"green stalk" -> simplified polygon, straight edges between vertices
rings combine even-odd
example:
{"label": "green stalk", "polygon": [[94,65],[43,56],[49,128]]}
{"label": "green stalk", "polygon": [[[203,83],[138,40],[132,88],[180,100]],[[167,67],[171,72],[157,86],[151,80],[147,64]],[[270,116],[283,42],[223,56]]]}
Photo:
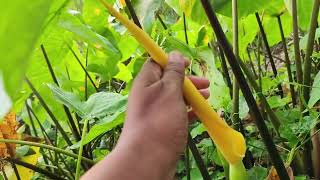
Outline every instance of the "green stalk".
{"label": "green stalk", "polygon": [[[62,149],[52,146],[40,143],[25,141],[20,140],[6,139],[0,139],[0,142],[5,143],[11,143],[25,145],[38,147],[51,150],[58,153],[61,153],[74,158],[78,158],[78,155],[63,149]],[[81,158],[81,159],[89,164],[94,165],[95,163],[95,161],[89,159],[84,157]]]}
{"label": "green stalk", "polygon": [[82,131],[82,135],[81,138],[79,151],[77,160],[76,171],[75,179],[77,180],[80,179],[80,169],[82,157],[83,147],[83,141],[84,141],[87,130],[87,126],[88,126],[89,119],[85,119],[84,124]]}
{"label": "green stalk", "polygon": [[315,35],[317,27],[317,22],[319,11],[320,0],[314,0],[313,9],[312,13],[310,26],[309,31],[308,40],[307,44],[306,55],[304,63],[304,69],[303,80],[303,84],[306,86],[303,86],[303,93],[304,99],[307,103],[308,101],[310,96],[311,76],[312,62],[312,58],[311,57],[313,52],[315,40]]}
{"label": "green stalk", "polygon": [[[312,56],[314,46],[316,29],[317,29],[317,23],[319,12],[320,0],[314,0],[313,8],[312,13],[309,31],[307,46],[305,58],[303,72],[304,70],[303,77],[303,84],[304,86],[302,88],[304,101],[307,102],[309,101],[311,88],[310,87],[312,82],[311,78],[312,60],[311,56]],[[308,169],[308,174],[312,176],[315,172],[315,175],[319,176],[320,172],[319,167],[316,166],[316,163],[314,163],[314,168],[312,163],[313,161],[315,162],[319,161],[320,156],[320,152],[318,136],[315,136],[312,140],[312,144],[308,145],[306,145],[308,151],[306,152],[307,158],[308,163],[311,163],[311,165]],[[312,129],[311,133],[316,131],[318,129]]]}
{"label": "green stalk", "polygon": [[241,160],[240,162],[239,162],[235,164],[230,164],[230,180],[248,180],[249,178],[245,168]]}
{"label": "green stalk", "polygon": [[[303,80],[303,75],[301,58],[299,41],[299,34],[298,19],[297,8],[297,4],[296,0],[292,0],[292,9],[293,27],[293,41],[295,57],[296,71],[296,76],[297,82],[298,84],[302,84]],[[299,104],[300,104],[300,108],[303,112],[303,104],[301,100],[301,98]],[[299,86],[298,88],[298,96],[299,98],[301,93],[301,89]]]}
{"label": "green stalk", "polygon": [[[241,121],[239,117],[239,85],[237,81],[235,75],[233,78],[233,88],[232,105],[233,103],[232,110],[232,118],[233,124],[235,129],[239,131],[244,135],[244,130],[242,126]],[[233,51],[236,57],[240,56],[239,55],[238,32],[238,11],[237,0],[232,0],[232,10],[233,30]]]}

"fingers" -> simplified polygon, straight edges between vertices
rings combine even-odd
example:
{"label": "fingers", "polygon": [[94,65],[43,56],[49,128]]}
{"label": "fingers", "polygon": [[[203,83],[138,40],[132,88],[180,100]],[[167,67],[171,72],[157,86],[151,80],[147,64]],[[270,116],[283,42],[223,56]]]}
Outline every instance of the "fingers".
{"label": "fingers", "polygon": [[183,84],[185,73],[185,66],[189,65],[188,64],[188,61],[178,52],[172,52],[171,54],[170,52],[168,59],[168,63],[163,73],[163,78],[162,78],[165,83],[171,83],[177,85],[177,87],[181,87],[181,89]]}
{"label": "fingers", "polygon": [[[188,115],[189,123],[192,123],[198,118],[194,111],[193,111],[191,107],[189,111],[188,110]],[[209,89],[208,88],[206,89],[200,89],[199,91],[201,95],[202,93],[202,96],[206,99],[208,99],[210,95]]]}
{"label": "fingers", "polygon": [[204,89],[208,88],[210,84],[209,80],[203,77],[191,76],[187,77],[191,80],[198,90],[199,89]]}
{"label": "fingers", "polygon": [[144,64],[139,74],[136,79],[138,79],[134,82],[139,85],[144,86],[144,87],[149,86],[158,81],[161,79],[162,73],[161,67],[154,61],[152,59],[148,59]]}

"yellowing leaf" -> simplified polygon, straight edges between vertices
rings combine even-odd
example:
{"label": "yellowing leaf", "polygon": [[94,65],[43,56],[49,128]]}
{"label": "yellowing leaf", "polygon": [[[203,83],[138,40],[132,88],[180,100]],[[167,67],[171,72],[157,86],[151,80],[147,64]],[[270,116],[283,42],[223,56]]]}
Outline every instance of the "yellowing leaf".
{"label": "yellowing leaf", "polygon": [[[21,160],[24,162],[26,162],[33,165],[36,165],[39,157],[40,155],[40,151],[39,153],[40,148],[38,147],[31,147],[34,151],[36,153],[28,156],[24,156]],[[34,175],[34,171],[27,168],[21,166],[17,166],[19,174],[22,175],[23,175],[23,179],[32,179],[33,175]]]}

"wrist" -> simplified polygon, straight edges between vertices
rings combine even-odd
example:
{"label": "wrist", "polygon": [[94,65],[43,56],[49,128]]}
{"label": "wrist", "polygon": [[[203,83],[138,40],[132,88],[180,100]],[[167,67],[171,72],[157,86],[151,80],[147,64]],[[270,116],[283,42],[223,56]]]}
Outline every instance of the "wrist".
{"label": "wrist", "polygon": [[176,163],[178,159],[178,155],[173,152],[167,147],[156,141],[152,140],[152,138],[141,135],[133,134],[123,133],[113,153],[125,158],[122,159],[127,163],[132,166],[132,170],[139,179],[172,179],[174,175],[174,171]]}

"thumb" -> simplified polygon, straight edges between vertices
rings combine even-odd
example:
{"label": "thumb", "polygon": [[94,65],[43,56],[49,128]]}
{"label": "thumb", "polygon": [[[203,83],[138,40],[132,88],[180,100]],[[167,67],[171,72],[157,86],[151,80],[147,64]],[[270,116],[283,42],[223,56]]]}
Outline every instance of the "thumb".
{"label": "thumb", "polygon": [[185,67],[187,64],[187,60],[178,52],[173,52],[169,54],[168,59],[168,63],[164,70],[162,80],[166,82],[170,83],[170,82],[177,85],[177,87],[182,87],[184,81],[185,73]]}
{"label": "thumb", "polygon": [[150,58],[144,63],[144,64],[139,73],[139,74],[136,79],[135,84],[137,84],[139,86],[147,87],[160,80],[162,75],[162,71],[160,66],[154,61]]}

